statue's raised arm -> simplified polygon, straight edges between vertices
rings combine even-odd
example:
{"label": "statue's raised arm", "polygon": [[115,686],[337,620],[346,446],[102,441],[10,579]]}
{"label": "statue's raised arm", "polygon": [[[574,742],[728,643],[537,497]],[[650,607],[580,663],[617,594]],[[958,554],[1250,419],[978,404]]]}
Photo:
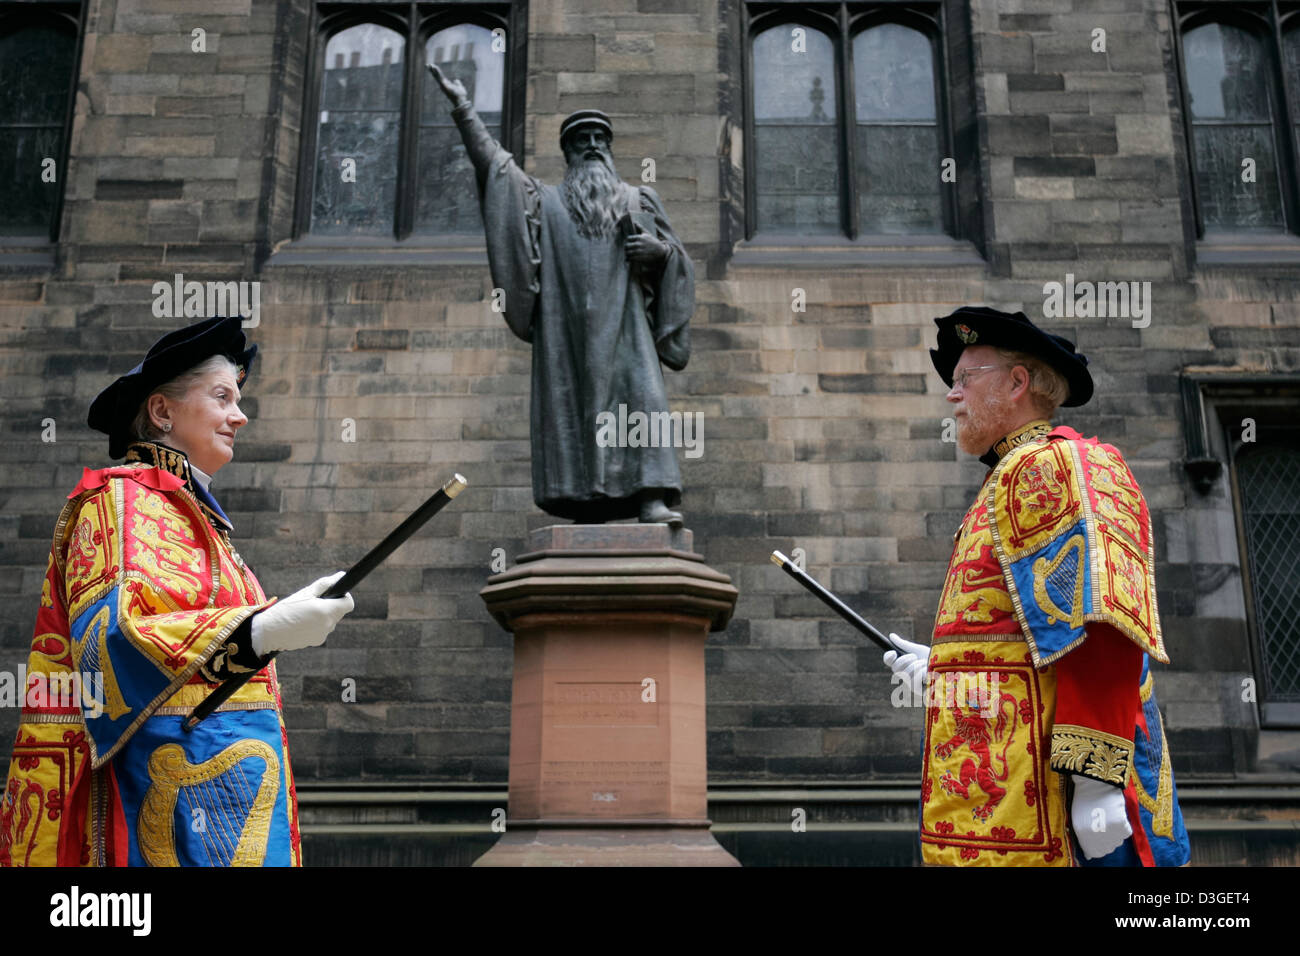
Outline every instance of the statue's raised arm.
{"label": "statue's raised arm", "polygon": [[526,341],[532,342],[532,317],[535,306],[540,262],[539,231],[539,183],[521,169],[510,154],[491,135],[474,109],[466,88],[460,81],[449,78],[434,64],[428,64],[428,69],[452,105],[451,115],[459,130],[468,156],[475,168],[489,261],[494,285],[505,292],[504,314],[508,325],[515,334]]}
{"label": "statue's raised arm", "polygon": [[452,105],[452,116],[460,131],[469,157],[475,166],[481,190],[485,175],[496,154],[505,151],[488,131],[474,109],[466,88],[461,81],[447,77],[436,64],[429,63],[428,69]]}

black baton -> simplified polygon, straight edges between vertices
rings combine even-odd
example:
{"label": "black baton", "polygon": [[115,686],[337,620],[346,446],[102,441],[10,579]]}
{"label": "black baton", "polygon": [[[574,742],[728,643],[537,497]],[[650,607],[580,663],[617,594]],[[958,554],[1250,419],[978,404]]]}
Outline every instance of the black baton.
{"label": "black baton", "polygon": [[[457,473],[415,511],[322,594],[321,598],[334,599],[345,595],[408,539],[467,486],[466,478]],[[191,731],[257,673],[258,669],[231,677],[210,693],[181,724],[184,731]],[[276,657],[278,652],[267,655],[267,664]]]}
{"label": "black baton", "polygon": [[859,615],[831,592],[779,551],[774,551],[771,556],[771,560],[858,630],[886,651],[892,650],[902,654],[903,650],[895,646],[888,636],[884,634]]}

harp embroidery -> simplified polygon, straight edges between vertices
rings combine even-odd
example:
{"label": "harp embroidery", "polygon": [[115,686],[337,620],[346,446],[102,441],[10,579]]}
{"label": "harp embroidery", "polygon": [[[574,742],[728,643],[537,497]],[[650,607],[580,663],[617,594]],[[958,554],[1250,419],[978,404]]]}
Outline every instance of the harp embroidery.
{"label": "harp embroidery", "polygon": [[[1039,609],[1046,614],[1048,627],[1059,621],[1065,621],[1073,628],[1082,627],[1085,621],[1083,601],[1084,577],[1082,563],[1085,559],[1085,544],[1083,535],[1079,534],[1068,540],[1055,559],[1037,558],[1033,564],[1033,593]],[[1060,608],[1052,592],[1058,597],[1070,598],[1068,610]]]}
{"label": "harp embroidery", "polygon": [[104,711],[110,721],[116,721],[133,710],[127,703],[120,687],[108,648],[112,622],[109,605],[105,604],[94,616],[81,634],[79,643],[74,650],[77,667],[82,673],[93,675],[94,686],[89,692],[83,683],[84,703],[89,708],[96,690],[100,693],[104,702]]}
{"label": "harp embroidery", "polygon": [[[190,764],[180,744],[165,744],[152,753],[148,765],[151,784],[142,803],[138,819],[139,844],[142,855],[150,866],[179,866],[174,825],[178,803],[192,821],[193,841],[206,853],[210,866],[261,866],[266,853],[272,813],[278,795],[280,764],[274,749],[263,741],[245,738],[200,764]],[[254,757],[263,759],[265,767],[258,782],[257,773],[244,762]]]}
{"label": "harp embroidery", "polygon": [[[1173,832],[1175,806],[1171,760],[1163,725],[1157,708],[1151,702],[1153,691],[1153,681],[1149,670],[1140,689],[1140,698],[1143,708],[1148,711],[1148,726],[1159,722],[1160,730],[1159,766],[1155,795],[1151,794],[1138,774],[1135,761],[1131,766],[1130,772],[1139,802],[1152,816],[1151,833],[1170,839],[1176,839]],[[1149,736],[1145,744],[1149,762],[1154,753]]]}

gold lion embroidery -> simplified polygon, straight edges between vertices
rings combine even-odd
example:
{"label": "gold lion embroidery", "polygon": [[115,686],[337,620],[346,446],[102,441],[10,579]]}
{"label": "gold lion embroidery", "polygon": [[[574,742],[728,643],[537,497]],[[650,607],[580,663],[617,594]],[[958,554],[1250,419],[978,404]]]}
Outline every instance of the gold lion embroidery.
{"label": "gold lion embroidery", "polygon": [[183,535],[187,528],[187,523],[182,513],[163,496],[141,488],[137,492],[132,503],[134,510],[147,518],[157,519],[160,525],[177,536]]}
{"label": "gold lion embroidery", "polygon": [[940,604],[937,625],[951,624],[961,618],[970,623],[986,623],[992,621],[992,611],[1013,612],[1013,606],[1011,598],[1006,590],[1000,573],[987,574],[982,568],[966,568],[948,578]]}
{"label": "gold lion embroidery", "polygon": [[197,601],[202,585],[201,577],[207,565],[207,553],[191,536],[184,515],[170,502],[161,496],[150,492],[140,491],[134,496],[133,535],[135,562],[152,576],[165,578],[191,602]]}
{"label": "gold lion embroidery", "polygon": [[134,555],[134,562],[154,581],[160,581],[172,588],[191,604],[198,602],[202,583],[199,578],[182,570],[178,564],[166,561],[165,552],[153,549],[141,542]]}
{"label": "gold lion embroidery", "polygon": [[1137,547],[1141,544],[1141,496],[1126,467],[1121,460],[1099,446],[1089,446],[1086,455],[1087,460],[1092,467],[1089,477],[1089,485],[1097,496],[1096,510],[1127,536]]}

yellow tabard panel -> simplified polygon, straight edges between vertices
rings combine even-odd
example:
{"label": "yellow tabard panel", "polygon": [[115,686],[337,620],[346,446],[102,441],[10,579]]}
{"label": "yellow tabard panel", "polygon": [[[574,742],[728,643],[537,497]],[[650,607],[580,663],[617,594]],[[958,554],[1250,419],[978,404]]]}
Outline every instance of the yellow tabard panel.
{"label": "yellow tabard panel", "polygon": [[934,645],[930,657],[922,783],[921,830],[922,858],[926,865],[987,866],[1073,866],[1064,777],[1049,769],[1050,735],[1055,706],[1055,667],[1035,672],[1026,642],[939,640]]}

